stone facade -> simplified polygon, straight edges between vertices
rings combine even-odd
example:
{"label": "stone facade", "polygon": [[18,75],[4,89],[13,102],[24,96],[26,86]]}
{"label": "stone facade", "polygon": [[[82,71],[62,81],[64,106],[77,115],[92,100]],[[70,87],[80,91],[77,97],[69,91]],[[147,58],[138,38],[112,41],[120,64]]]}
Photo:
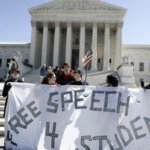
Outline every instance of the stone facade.
{"label": "stone facade", "polygon": [[[10,43],[6,42],[8,43],[4,42],[0,42],[0,71],[2,74],[6,74],[5,73],[8,68],[8,63],[14,56],[18,51],[22,54],[22,60],[27,62],[29,61],[30,47],[30,43],[12,43],[8,42]],[[0,75],[1,77],[1,73]]]}
{"label": "stone facade", "polygon": [[61,67],[64,62],[70,62],[73,68],[82,66],[82,59],[86,52],[88,48],[91,48],[94,54],[93,59],[91,66],[91,70],[96,70],[100,71],[105,70],[116,70],[117,67],[122,64],[122,56],[129,55],[131,63],[134,64],[134,74],[137,85],[142,78],[149,83],[150,71],[150,60],[148,59],[150,56],[150,45],[122,45],[122,29],[125,15],[127,11],[125,8],[120,7],[100,1],[96,0],[54,0],[54,1],[38,6],[29,9],[31,16],[32,33],[31,34],[31,43],[0,43],[0,71],[7,69],[7,61],[12,58],[15,52],[20,51],[23,55],[23,60],[29,61],[35,68],[39,68],[41,65],[45,64],[50,65],[54,67],[57,66]]}
{"label": "stone facade", "polygon": [[122,28],[124,20],[124,17],[127,11],[125,8],[120,7],[109,4],[101,1],[91,0],[57,0],[38,6],[29,9],[31,16],[32,32],[30,54],[30,62],[35,68],[39,68],[42,64],[49,64],[54,67],[57,66],[61,67],[64,62],[69,62],[73,68],[82,68],[82,59],[86,53],[87,49],[90,48],[92,49],[94,57],[91,65],[91,70],[115,70],[121,64],[121,60],[122,50],[121,51],[122,43]]}
{"label": "stone facade", "polygon": [[138,85],[140,85],[140,80],[144,80],[146,82],[150,82],[150,58],[149,60],[150,56],[150,45],[123,45],[122,52],[122,56],[128,55],[130,59],[131,64],[134,66],[134,74],[137,86]]}

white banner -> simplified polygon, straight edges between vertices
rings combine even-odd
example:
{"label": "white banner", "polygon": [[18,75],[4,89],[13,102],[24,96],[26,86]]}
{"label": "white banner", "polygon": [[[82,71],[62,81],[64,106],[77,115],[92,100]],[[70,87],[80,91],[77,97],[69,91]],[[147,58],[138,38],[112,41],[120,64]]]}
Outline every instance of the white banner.
{"label": "white banner", "polygon": [[14,150],[85,150],[150,150],[150,100],[149,101],[150,94],[149,90],[145,91],[137,89],[113,88],[109,87],[83,86],[62,86],[58,87],[56,86],[13,83],[9,95],[8,103],[5,122],[5,130],[6,148]]}

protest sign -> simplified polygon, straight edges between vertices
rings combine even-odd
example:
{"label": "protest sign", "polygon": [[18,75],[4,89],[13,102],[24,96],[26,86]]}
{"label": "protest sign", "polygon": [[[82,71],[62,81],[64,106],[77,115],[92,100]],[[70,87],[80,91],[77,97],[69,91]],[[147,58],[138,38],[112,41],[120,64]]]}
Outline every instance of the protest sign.
{"label": "protest sign", "polygon": [[149,150],[150,146],[149,142],[150,138],[150,118],[149,99],[150,95],[149,90],[144,92],[137,89],[133,90],[129,90],[121,87],[116,88],[110,87],[82,86],[59,86],[61,87],[45,85],[22,84],[14,83],[9,93],[9,97],[5,122],[5,131],[6,145],[7,149],[18,150],[85,150],[138,150]]}

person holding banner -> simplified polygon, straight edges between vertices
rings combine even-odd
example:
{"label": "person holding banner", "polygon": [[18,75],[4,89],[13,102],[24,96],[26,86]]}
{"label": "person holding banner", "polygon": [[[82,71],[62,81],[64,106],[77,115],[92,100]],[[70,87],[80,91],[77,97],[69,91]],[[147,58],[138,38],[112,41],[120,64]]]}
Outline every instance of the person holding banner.
{"label": "person holding banner", "polygon": [[9,75],[7,79],[11,79],[11,75],[13,70],[16,69],[20,68],[19,67],[18,63],[17,62],[13,57],[9,63],[9,68],[8,73]]}
{"label": "person holding banner", "polygon": [[4,98],[5,97],[6,97],[6,101],[5,104],[3,117],[5,118],[5,113],[7,105],[8,97],[8,93],[11,88],[11,84],[8,82],[23,82],[20,78],[19,80],[20,70],[18,69],[13,69],[11,75],[11,79],[7,80],[4,85],[2,94]]}
{"label": "person holding banner", "polygon": [[150,89],[150,84],[147,85],[141,88],[145,89],[143,90]]}
{"label": "person holding banner", "polygon": [[105,87],[118,87],[118,78],[112,74],[110,75],[108,75],[106,79],[106,82]]}
{"label": "person holding banner", "polygon": [[140,83],[141,83],[141,87],[144,88],[144,84],[145,84],[143,80],[141,80]]}
{"label": "person holding banner", "polygon": [[52,72],[49,73],[45,76],[47,77],[44,77],[41,83],[42,84],[54,85],[58,85],[56,82],[56,75]]}
{"label": "person holding banner", "polygon": [[63,71],[61,75],[57,78],[56,82],[61,85],[65,85],[70,83],[70,82],[74,81],[73,74],[72,70],[71,72],[71,67],[69,63],[64,63],[63,67]]}
{"label": "person holding banner", "polygon": [[78,69],[73,72],[74,73],[73,77],[74,76],[75,81],[70,82],[69,85],[89,85],[86,81],[86,84],[84,80],[82,80],[82,71]]}

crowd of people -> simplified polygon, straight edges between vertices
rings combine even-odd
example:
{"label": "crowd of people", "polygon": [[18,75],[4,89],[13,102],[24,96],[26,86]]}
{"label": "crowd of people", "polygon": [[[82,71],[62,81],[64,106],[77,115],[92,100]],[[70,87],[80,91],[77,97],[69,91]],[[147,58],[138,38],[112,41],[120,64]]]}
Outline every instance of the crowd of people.
{"label": "crowd of people", "polygon": [[[57,66],[53,70],[51,66],[48,66],[48,67],[44,64],[40,70],[40,73],[43,78],[41,82],[39,83],[42,84],[53,85],[57,86],[70,85],[89,85],[89,83],[88,82],[83,80],[82,77],[82,72],[80,69],[72,70],[70,64],[68,63],[64,63],[62,68],[60,70]],[[17,64],[13,69],[11,68],[10,74],[10,78],[5,82],[2,94],[6,99],[5,108],[6,109],[8,97],[8,93],[11,87],[10,81],[11,82],[24,82],[20,79],[19,78],[20,72],[19,67]],[[112,75],[108,75],[106,79],[106,84],[103,86],[108,87],[117,87],[118,85],[118,80],[116,76]],[[4,118],[5,116],[5,110],[4,111]]]}
{"label": "crowd of people", "polygon": [[[40,84],[44,84],[57,86],[70,85],[89,85],[89,83],[88,82],[83,80],[82,77],[82,72],[80,69],[72,70],[70,64],[68,63],[64,63],[62,68],[60,70],[57,65],[53,70],[51,66],[47,66],[44,64],[40,70],[40,75],[44,77],[40,83]],[[4,98],[5,96],[6,98],[5,106],[4,110],[4,114],[3,117],[5,117],[5,112],[7,104],[8,98],[8,93],[11,88],[11,86],[10,82],[18,82],[23,83],[23,82],[20,78],[19,80],[20,72],[19,67],[14,59],[12,59],[11,64],[12,62],[12,66],[8,72],[9,72],[9,77],[7,81],[5,82],[2,94]],[[106,77],[106,84],[103,86],[108,87],[118,87],[119,81],[117,77],[115,75],[111,74]],[[141,85],[143,89],[150,89],[150,84],[144,87],[143,82]]]}
{"label": "crowd of people", "polygon": [[[71,68],[70,64],[68,63],[64,63],[62,68],[60,70],[57,65],[56,68],[52,69],[49,65],[49,67],[46,67],[45,63],[40,70],[40,71],[41,76],[45,76],[44,77],[42,81],[41,84],[58,85],[88,85],[88,83],[83,80],[82,77],[82,71],[78,69],[77,69],[73,71]],[[49,71],[48,68],[51,68]]]}

